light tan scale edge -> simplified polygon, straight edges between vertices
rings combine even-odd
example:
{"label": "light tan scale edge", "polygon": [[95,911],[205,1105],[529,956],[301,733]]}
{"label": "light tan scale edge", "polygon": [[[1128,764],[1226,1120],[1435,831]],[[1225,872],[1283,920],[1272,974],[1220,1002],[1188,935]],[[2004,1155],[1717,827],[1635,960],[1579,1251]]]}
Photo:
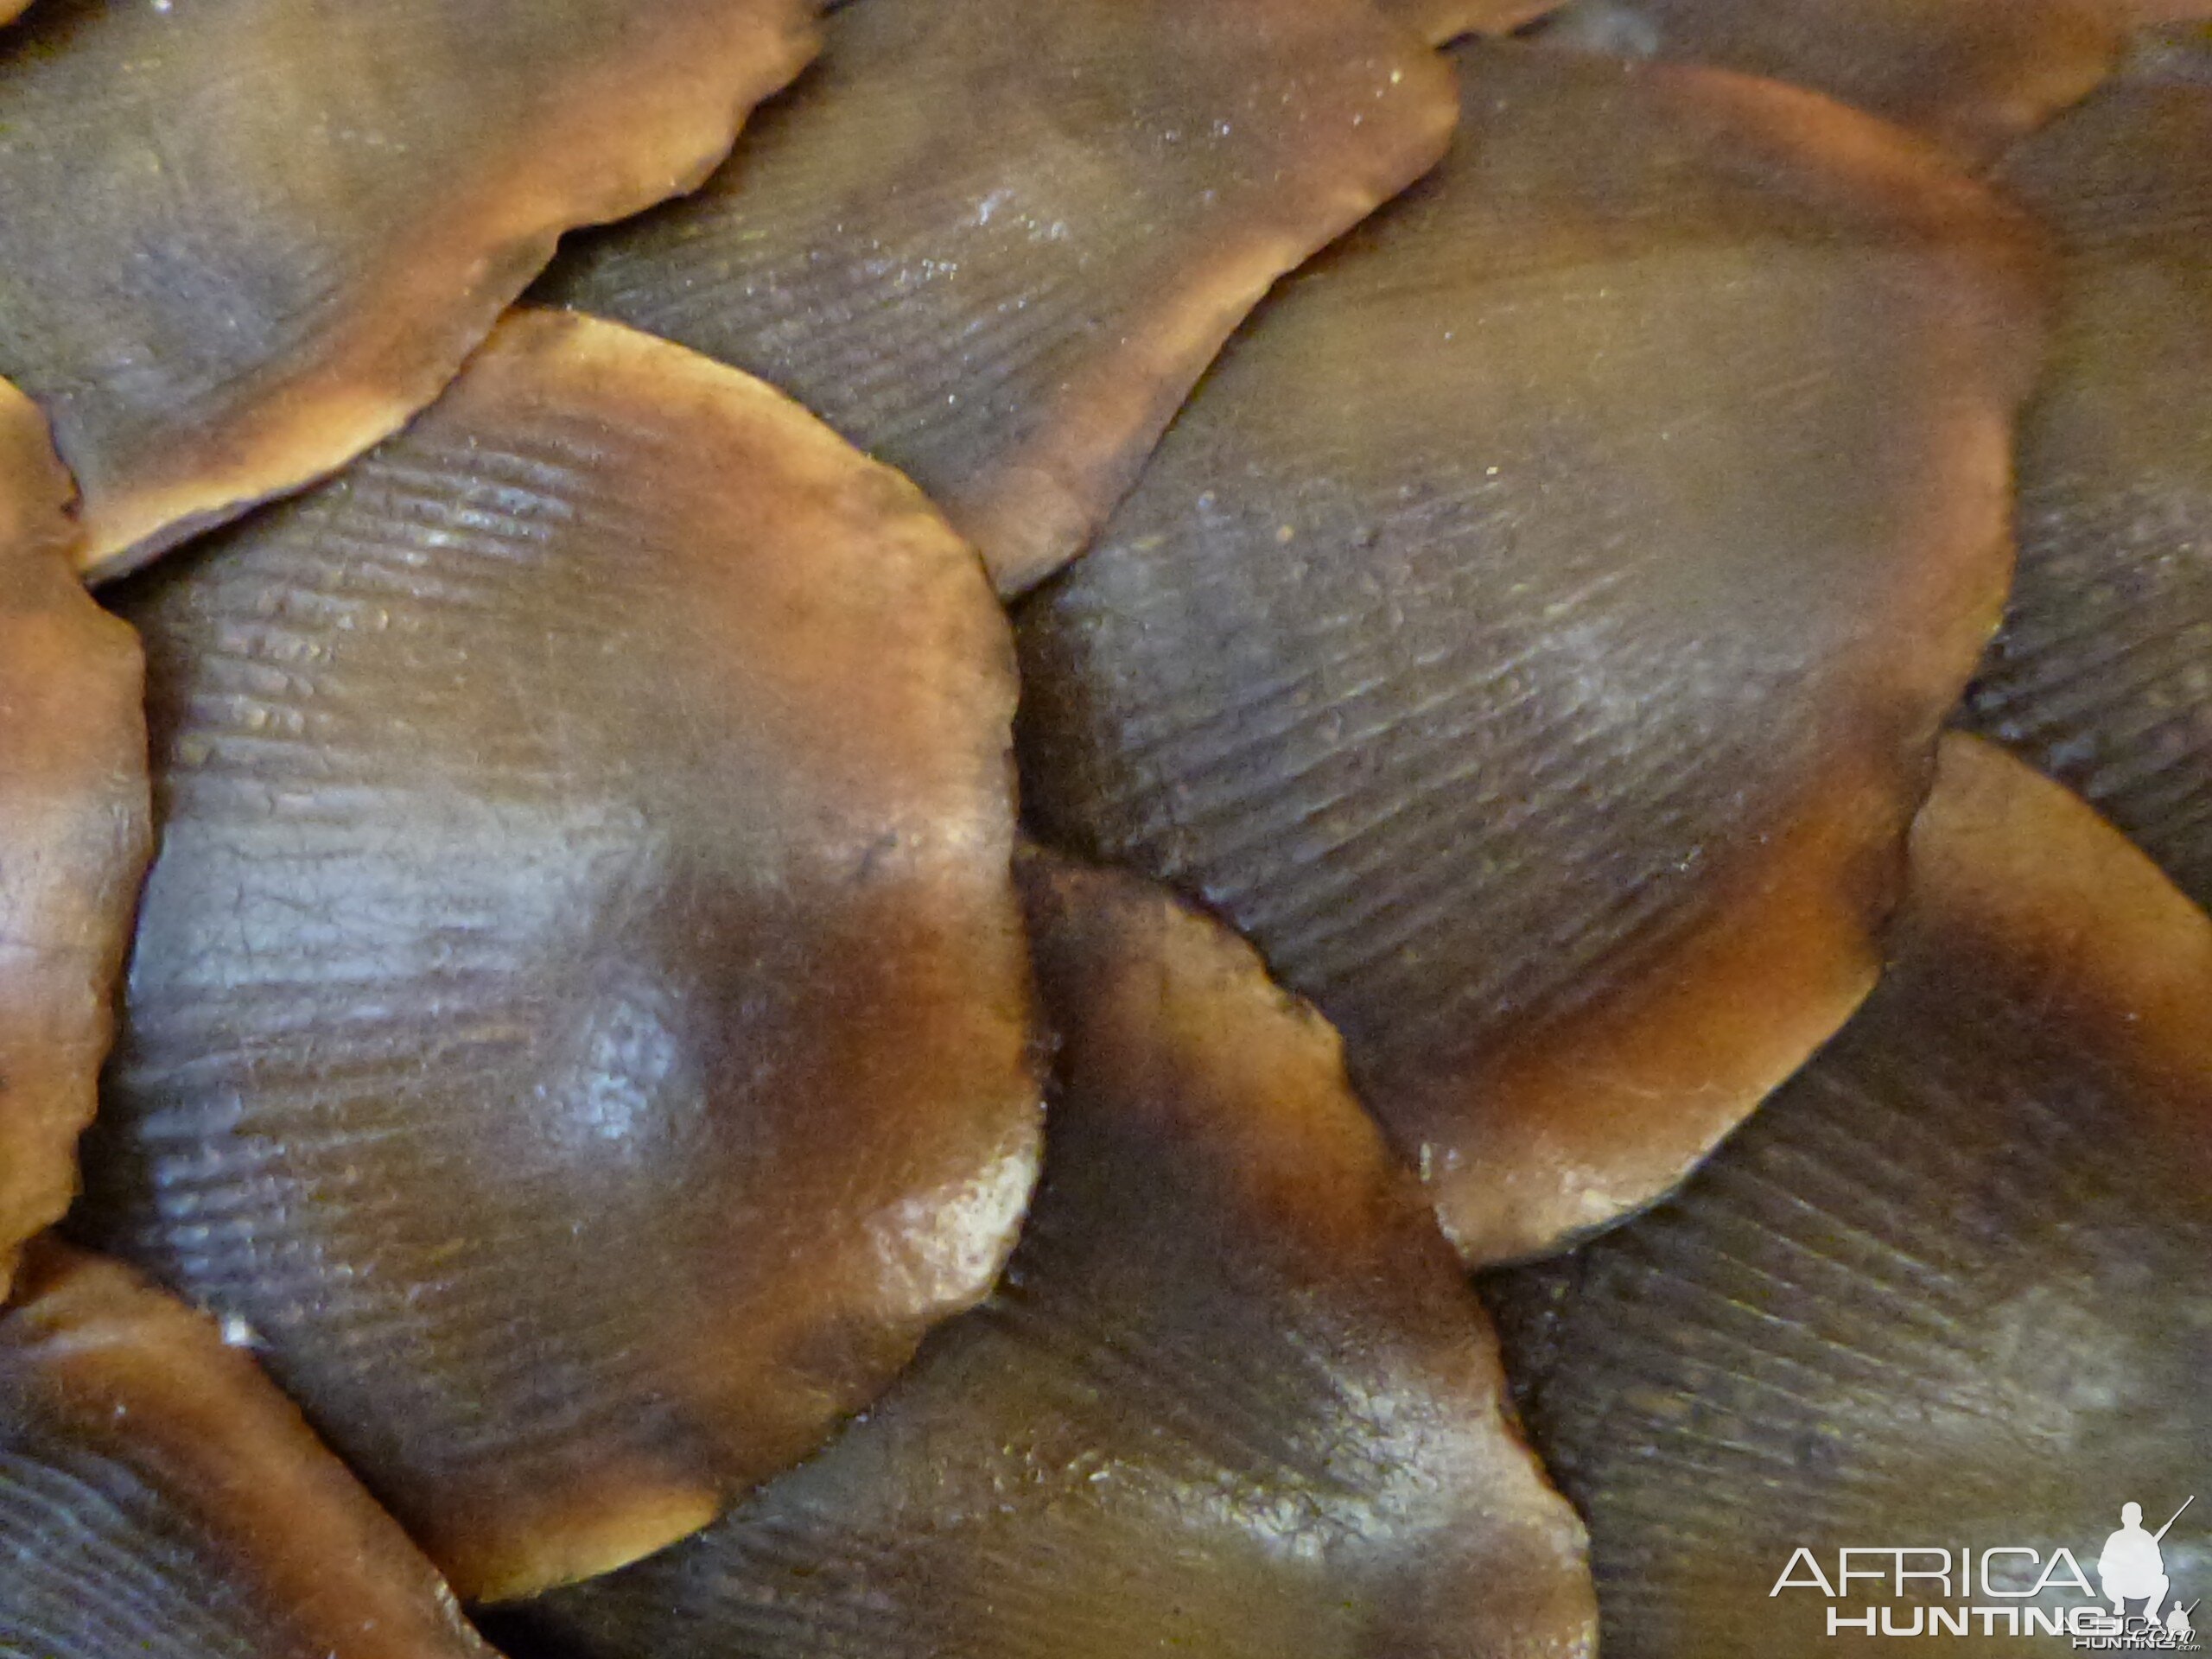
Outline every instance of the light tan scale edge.
{"label": "light tan scale edge", "polygon": [[[433,400],[460,371],[468,353],[423,364],[417,317],[445,309],[466,319],[454,331],[480,340],[551,258],[560,235],[573,228],[615,220],[699,187],[731,150],[742,122],[756,104],[795,78],[820,48],[819,22],[811,18],[781,30],[777,48],[741,80],[694,76],[691,99],[641,102],[626,92],[626,66],[613,67],[566,94],[570,126],[518,147],[507,167],[388,257],[378,286],[384,302],[323,353],[325,362],[262,400],[254,416],[222,434],[220,464],[151,471],[117,498],[87,503],[79,565],[94,582],[121,575],[255,505],[315,483],[394,432]],[[702,38],[691,61],[713,61],[714,41]],[[610,125],[622,136],[620,151],[601,153]]]}

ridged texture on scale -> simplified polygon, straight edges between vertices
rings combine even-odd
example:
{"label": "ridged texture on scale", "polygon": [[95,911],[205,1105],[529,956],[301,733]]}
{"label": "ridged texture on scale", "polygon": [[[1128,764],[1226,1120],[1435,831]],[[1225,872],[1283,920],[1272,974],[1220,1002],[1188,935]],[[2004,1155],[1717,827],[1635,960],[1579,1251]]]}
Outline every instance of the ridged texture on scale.
{"label": "ridged texture on scale", "polygon": [[74,1143],[94,1111],[98,1076],[111,1036],[112,1005],[150,840],[141,653],[130,629],[101,610],[82,589],[69,557],[78,533],[67,511],[73,490],[35,409],[16,390],[0,381],[0,1301],[5,1299],[17,1247],[61,1216],[76,1191]]}
{"label": "ridged texture on scale", "polygon": [[734,161],[698,195],[571,247],[537,293],[678,340],[781,385],[861,446],[909,473],[982,550],[1002,587],[1025,587],[1077,550],[1132,480],[1157,436],[1230,330],[1274,280],[1430,167],[1444,147],[1454,110],[1449,74],[1433,54],[1362,0],[861,0],[832,16],[823,62],[765,118]]}
{"label": "ridged texture on scale", "polygon": [[1274,988],[1248,947],[1136,880],[1038,861],[1026,871],[1044,995],[1063,1040],[1044,1185],[1006,1282],[985,1307],[943,1330],[885,1402],[810,1465],[772,1484],[700,1536],[618,1575],[557,1592],[531,1611],[563,1650],[603,1659],[1115,1659],[1162,1651],[1237,1659],[1587,1659],[1595,1618],[1578,1527],[1506,1422],[1491,1332],[1433,1221],[1348,1090],[1334,1033]]}
{"label": "ridged texture on scale", "polygon": [[257,1332],[272,1372],[468,1596],[509,1595],[628,1560],[704,1523],[735,1493],[797,1459],[889,1380],[929,1324],[982,1298],[1009,1249],[1040,1152],[1026,963],[1011,874],[1011,649],[982,567],[912,489],[757,381],[614,325],[526,310],[510,317],[435,408],[329,486],[250,519],[118,594],[149,639],[162,846],[149,886],[79,1232]]}
{"label": "ridged texture on scale", "polygon": [[16,1659],[496,1659],[468,1629],[447,1588],[393,1521],[375,1504],[243,1351],[226,1345],[214,1322],[144,1287],[118,1266],[41,1244],[26,1263],[21,1303],[0,1320],[0,1655]]}
{"label": "ridged texture on scale", "polygon": [[2200,34],[2196,50],[2144,56],[2141,73],[2118,80],[2011,159],[2001,181],[2056,226],[2064,254],[2064,298],[2052,364],[2024,425],[2021,447],[2020,569],[2006,626],[1968,699],[1971,723],[2083,793],[2132,836],[2200,903],[2212,905],[2212,41]]}
{"label": "ridged texture on scale", "polygon": [[[1610,1659],[1787,1659],[1896,1645],[1826,1633],[1829,1605],[1856,1619],[1875,1603],[1908,1628],[1916,1605],[2005,1605],[1980,1589],[1983,1548],[2070,1549],[2089,1575],[2130,1501],[2154,1529],[2194,1491],[2200,1502],[2163,1541],[2166,1570],[2183,1604],[2212,1584],[2212,1518],[2202,1516],[2203,1453],[2212,1440],[2212,924],[2080,801],[1975,739],[1952,737],[1914,843],[1911,887],[1888,977],[1855,1020],[1666,1205],[1559,1262],[1495,1276],[1485,1287],[1503,1321],[1515,1388],[1547,1462],[1590,1521]],[[1834,1580],[1838,1547],[1974,1549],[1973,1593],[1897,1598],[1862,1580],[1834,1605],[1815,1588],[1770,1594],[1801,1544]],[[1912,1643],[1927,1653],[2065,1655],[2071,1638],[1984,1637]],[[1997,1588],[2015,1597],[2036,1581],[2000,1557]],[[2021,1604],[2062,1611],[2081,1599],[2061,1592]]]}
{"label": "ridged texture on scale", "polygon": [[98,575],[124,569],[260,499],[318,478],[386,435],[431,399],[548,258],[562,230],[633,213],[695,182],[725,154],[747,107],[792,77],[811,51],[812,0],[394,0],[359,6],[311,0],[42,0],[0,43],[0,369],[44,405],[85,496],[82,561]]}
{"label": "ridged texture on scale", "polygon": [[1986,165],[2012,143],[2091,91],[2113,67],[2121,50],[2127,20],[2113,0],[1575,0],[1543,25],[1543,43],[1691,61],[1782,79],[1821,92],[1926,135],[1969,165]]}
{"label": "ridged texture on scale", "polygon": [[1868,988],[1936,734],[1997,621],[2007,568],[2009,419],[2031,375],[2039,329],[2015,220],[1898,134],[1811,94],[1708,71],[1617,64],[1505,44],[1468,45],[1462,137],[1442,169],[1288,284],[1223,357],[1091,553],[1021,607],[1025,798],[1049,839],[1159,875],[1222,910],[1343,1031],[1361,1090],[1427,1176],[1449,1228],[1472,1258],[1536,1250],[1660,1192],[1840,1025]]}

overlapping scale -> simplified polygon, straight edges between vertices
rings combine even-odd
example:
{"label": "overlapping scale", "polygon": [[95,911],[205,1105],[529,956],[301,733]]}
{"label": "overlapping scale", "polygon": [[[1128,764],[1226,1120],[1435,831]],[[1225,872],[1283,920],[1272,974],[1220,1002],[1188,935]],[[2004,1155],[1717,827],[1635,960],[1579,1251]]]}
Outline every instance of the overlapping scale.
{"label": "overlapping scale", "polygon": [[137,893],[151,846],[141,656],[132,632],[86,595],[70,562],[78,531],[67,512],[73,491],[32,404],[0,381],[0,1302],[4,1300],[18,1247],[60,1217],[76,1191],[75,1140],[92,1115]]}
{"label": "overlapping scale", "polygon": [[1837,98],[1924,134],[1964,162],[1980,167],[2097,86],[2120,57],[2128,19],[2113,0],[1576,0],[1543,26],[1546,43],[1682,60],[1790,81]]}
{"label": "overlapping scale", "polygon": [[1508,1426],[1488,1327],[1433,1220],[1347,1089],[1335,1034],[1268,982],[1249,947],[1134,879],[1039,861],[1026,872],[1044,994],[1062,1040],[1044,1185],[1006,1282],[985,1306],[943,1329],[887,1398],[811,1463],[770,1484],[700,1536],[615,1575],[550,1595],[530,1615],[559,1649],[596,1659],[701,1656],[1122,1659],[1136,1653],[1194,1652],[1216,1659],[1587,1659],[1593,1616],[1579,1529]]}
{"label": "overlapping scale", "polygon": [[2024,425],[2019,463],[2021,563],[2006,624],[1968,699],[1971,723],[2078,790],[2130,834],[2199,904],[2212,904],[2212,32],[2172,40],[2009,160],[2000,181],[2055,229],[2063,251],[2063,299],[2051,365]]}
{"label": "overlapping scale", "polygon": [[1435,54],[1364,0],[865,0],[835,13],[823,62],[751,132],[737,156],[698,195],[570,246],[537,291],[541,297],[626,321],[757,373],[797,397],[850,439],[912,475],[982,550],[1002,587],[1025,588],[1078,550],[1119,495],[1222,341],[1273,281],[1426,170],[1443,149],[1454,111],[1449,74]]}
{"label": "overlapping scale", "polygon": [[1223,912],[1345,1033],[1354,1076],[1473,1259],[1538,1251],[1661,1192],[1841,1023],[1868,988],[1936,735],[1997,620],[2008,569],[2010,422],[2037,363],[2040,321],[2027,237],[2015,217],[1900,134],[1811,94],[1717,73],[1471,42],[1461,49],[1463,133],[1445,167],[1288,284],[1224,356],[1092,552],[1020,607],[1025,804],[1049,840],[1158,875]]}
{"label": "overlapping scale", "polygon": [[468,1597],[512,1596],[627,1561],[704,1523],[734,1495],[802,1456],[890,1379],[928,1325],[985,1294],[1011,1245],[1039,1154],[1027,963],[1010,868],[1012,652],[982,566],[912,489],[759,382],[608,322],[524,311],[510,317],[434,410],[326,486],[260,514],[119,592],[149,641],[162,847],[151,875],[77,1233],[260,1334],[270,1370]]}
{"label": "overlapping scale", "polygon": [[[2078,799],[1975,739],[1952,737],[1913,846],[1912,886],[1887,978],[1854,1021],[1667,1204],[1560,1262],[1493,1278],[1517,1394],[1546,1460],[1591,1523],[1607,1655],[1621,1659],[1793,1659],[1882,1641],[1828,1628],[1829,1612],[1906,1631],[1929,1654],[2065,1655],[2077,1639],[2021,1627],[2021,1611],[2111,1613],[2091,1578],[2131,1502],[2155,1529],[2201,1486],[2202,1452],[2212,1441],[2212,923]],[[2212,1575],[2212,1524],[2190,1516],[2164,1541],[2174,1605],[2191,1600]],[[1898,1592],[1886,1557],[1859,1555],[1859,1580],[1840,1586],[1838,1549],[1948,1551],[1948,1581],[1914,1577]],[[2027,1594],[2063,1547],[2092,1586],[2086,1599],[2062,1566],[2044,1596]],[[1929,1613],[1979,1607],[1997,1617],[1931,1629]],[[1932,1553],[1906,1564],[1933,1576]]]}
{"label": "overlapping scale", "polygon": [[227,1345],[216,1324],[145,1287],[116,1265],[41,1244],[28,1261],[19,1304],[0,1319],[0,1653],[58,1659],[496,1659],[472,1631],[432,1568],[238,1348]]}
{"label": "overlapping scale", "polygon": [[85,496],[84,563],[109,575],[266,498],[317,479],[386,435],[435,397],[573,226],[623,216],[697,181],[726,152],[746,108],[794,75],[811,51],[814,0],[394,0],[354,6],[315,0],[46,0],[0,43],[0,370],[44,405]]}

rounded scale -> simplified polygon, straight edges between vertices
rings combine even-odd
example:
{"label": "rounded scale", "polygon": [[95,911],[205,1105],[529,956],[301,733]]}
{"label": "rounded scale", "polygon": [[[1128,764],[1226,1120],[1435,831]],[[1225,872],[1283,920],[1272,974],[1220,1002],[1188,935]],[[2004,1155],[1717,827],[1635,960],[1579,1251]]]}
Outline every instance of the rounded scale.
{"label": "rounded scale", "polygon": [[134,634],[86,594],[70,562],[78,531],[68,511],[74,492],[32,404],[0,381],[0,1301],[4,1300],[18,1247],[61,1217],[77,1189],[75,1141],[95,1110],[97,1081],[111,1036],[112,1007],[151,838],[141,653]]}
{"label": "rounded scale", "polygon": [[741,153],[698,194],[570,245],[537,292],[541,298],[628,322],[754,372],[791,392],[854,442],[912,475],[982,550],[1003,588],[1023,588],[1081,550],[1224,340],[1272,283],[1426,170],[1444,149],[1455,111],[1450,75],[1434,53],[1361,0],[866,0],[832,15],[823,62],[751,132]]}
{"label": "rounded scale", "polygon": [[2055,228],[2062,253],[2063,299],[2050,365],[2023,428],[2019,457],[2021,558],[2006,624],[1968,696],[1969,723],[2083,794],[2137,841],[2200,904],[2212,905],[2212,31],[2201,28],[2139,55],[2136,67],[2008,158],[1999,181]]}
{"label": "rounded scale", "polygon": [[986,1306],[942,1329],[887,1398],[810,1463],[771,1484],[701,1535],[618,1574],[556,1592],[527,1611],[538,1633],[579,1659],[821,1659],[834,1653],[925,1659],[1113,1659],[1163,1651],[1241,1659],[1588,1659],[1594,1618],[1580,1528],[1512,1431],[1487,1321],[1422,1201],[1351,1096],[1327,1024],[1273,986],[1249,947],[1143,882],[1038,856],[1023,871],[1044,997],[1061,1042],[1044,1182],[1006,1281]]}
{"label": "rounded scale", "polygon": [[609,323],[528,310],[512,315],[432,410],[330,483],[222,534],[118,594],[149,639],[161,849],[150,876],[77,1234],[257,1333],[271,1372],[470,1599],[499,1599],[620,1565],[702,1525],[737,1493],[801,1457],[890,1380],[928,1325],[986,1294],[1013,1241],[1040,1152],[1027,968],[1011,868],[1011,662],[1006,625],[979,563],[905,480],[860,456],[785,398],[735,372]]}
{"label": "rounded scale", "polygon": [[694,184],[726,154],[744,111],[795,74],[813,50],[813,0],[387,0],[369,6],[313,0],[43,0],[0,43],[0,368],[44,406],[86,499],[80,561],[95,575],[114,575],[263,499],[327,474],[428,404],[547,260],[562,230],[629,214]]}
{"label": "rounded scale", "polygon": [[242,1349],[227,1344],[217,1324],[148,1287],[118,1266],[42,1243],[28,1259],[17,1304],[0,1319],[0,1654],[45,1659],[497,1659],[465,1623],[451,1594],[392,1519],[378,1509]]}
{"label": "rounded scale", "polygon": [[[1624,1659],[1793,1659],[1871,1645],[1828,1635],[1828,1611],[1924,1630],[1917,1652],[2063,1656],[2077,1638],[1969,1618],[1967,1636],[1932,1616],[1975,1607],[2105,1614],[2098,1564],[2129,1503],[2156,1529],[2194,1492],[2200,1500],[2163,1541],[2174,1605],[2193,1602],[2212,1581],[2212,1518],[2203,1516],[2202,1455],[2212,1437],[2212,923],[2085,804],[1998,750],[1961,735],[1946,740],[1936,791],[1913,835],[1911,884],[1885,982],[1851,1025],[1663,1205],[1557,1262],[1495,1275],[1484,1288],[1502,1319],[1516,1390],[1539,1448],[1591,1524],[1607,1655]],[[1930,1550],[1908,1565],[1951,1577],[1895,1586],[1887,1558],[1858,1556],[1859,1582],[1836,1583],[1840,1548]],[[2080,1567],[2087,1596],[2056,1557],[2063,1547]]]}
{"label": "rounded scale", "polygon": [[2126,36],[2127,8],[2115,0],[1573,0],[1541,28],[1543,44],[1695,62],[1794,83],[1847,101],[1927,137],[1963,163],[1986,168],[2013,143],[2092,91],[2118,62]]}
{"label": "rounded scale", "polygon": [[1997,620],[2008,568],[2010,423],[2036,363],[2040,318],[2019,221],[1893,130],[1813,95],[1707,70],[1617,64],[1507,43],[1462,47],[1463,133],[1444,168],[1289,283],[1224,356],[1092,552],[1019,607],[1025,805],[1048,839],[1164,879],[1224,913],[1344,1033],[1354,1077],[1471,1260],[1526,1255],[1652,1199],[1839,1027],[1868,988],[1936,734]]}

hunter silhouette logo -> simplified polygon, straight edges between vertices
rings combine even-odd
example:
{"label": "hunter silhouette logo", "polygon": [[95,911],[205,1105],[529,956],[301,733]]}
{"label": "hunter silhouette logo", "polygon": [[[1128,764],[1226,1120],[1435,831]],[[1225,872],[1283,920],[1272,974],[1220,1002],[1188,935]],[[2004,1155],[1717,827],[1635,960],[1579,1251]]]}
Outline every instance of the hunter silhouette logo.
{"label": "hunter silhouette logo", "polygon": [[1978,1548],[1963,1547],[1846,1548],[1834,1552],[1833,1568],[1808,1547],[1798,1546],[1769,1593],[1770,1599],[1795,1591],[1816,1591],[1826,1599],[1825,1634],[1894,1637],[1984,1636],[1996,1638],[2068,1637],[2077,1651],[2184,1652],[2199,1650],[2194,1621],[2197,1601],[2182,1601],[2169,1572],[2164,1540],[2196,1501],[2193,1494],[2154,1532],[2144,1527],[2142,1505],[2128,1501],[2094,1561],[2094,1584],[2072,1549],[2009,1545]]}
{"label": "hunter silhouette logo", "polygon": [[2171,1586],[2165,1573],[2161,1545],[2166,1534],[2194,1501],[2194,1494],[2155,1535],[2145,1532],[2141,1525],[2141,1505],[2130,1502],[2123,1506],[2121,1529],[2109,1536],[2099,1558],[2098,1572],[2102,1588],[2114,1614],[2123,1614],[2126,1602],[2142,1599],[2146,1605],[2140,1610],[2145,1618],[2154,1622]]}

